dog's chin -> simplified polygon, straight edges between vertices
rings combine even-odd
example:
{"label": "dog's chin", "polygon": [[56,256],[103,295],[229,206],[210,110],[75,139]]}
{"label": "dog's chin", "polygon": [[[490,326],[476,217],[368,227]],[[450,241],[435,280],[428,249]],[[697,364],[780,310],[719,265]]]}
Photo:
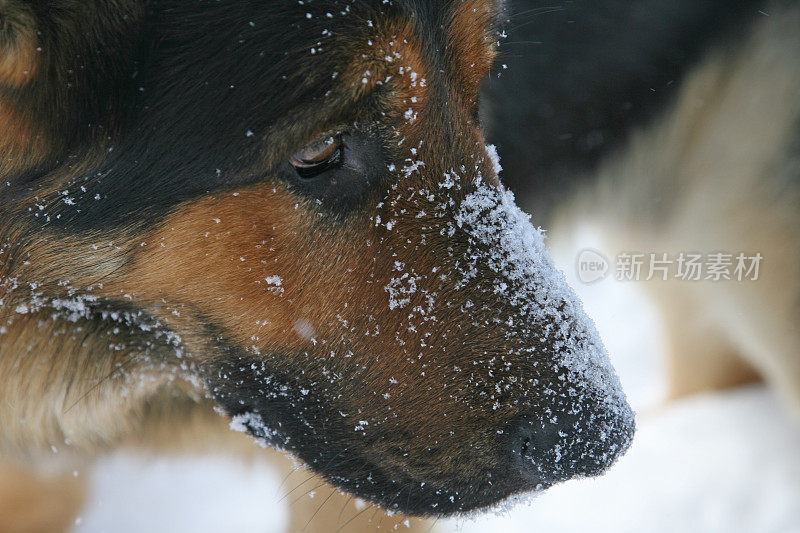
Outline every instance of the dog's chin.
{"label": "dog's chin", "polygon": [[384,465],[364,452],[375,444],[376,436],[353,433],[353,425],[331,416],[324,394],[274,377],[254,379],[253,366],[236,364],[220,370],[217,375],[223,379],[208,384],[220,411],[230,419],[231,429],[243,432],[254,438],[257,443],[291,453],[326,481],[345,492],[387,510],[415,516],[443,516],[477,510],[491,505],[512,493],[516,487],[482,486],[465,476],[438,476],[436,481],[412,475],[410,469],[397,464],[397,458]]}
{"label": "dog's chin", "polygon": [[[475,513],[514,503],[524,491],[521,487],[502,486],[495,484],[483,486],[473,484],[466,480],[460,484],[462,488],[452,488],[423,481],[407,475],[400,476],[395,472],[390,475],[379,465],[365,459],[345,446],[339,446],[327,443],[316,446],[299,442],[290,435],[269,427],[260,414],[248,412],[232,416],[231,429],[247,433],[263,446],[269,446],[292,453],[306,464],[314,472],[339,489],[386,510],[413,516],[442,517]],[[532,490],[537,491],[547,489],[552,484],[542,482]]]}
{"label": "dog's chin", "polygon": [[[520,492],[521,487],[501,486],[497,483],[482,486],[466,479],[461,483],[455,482],[452,487],[425,481],[407,474],[399,475],[395,469],[390,475],[382,466],[364,458],[353,446],[327,441],[311,441],[305,436],[292,435],[292,423],[268,422],[268,417],[254,411],[245,411],[231,416],[230,429],[246,433],[262,446],[268,446],[291,453],[303,462],[314,472],[339,489],[387,510],[415,516],[445,516],[475,512],[490,508]],[[549,484],[541,483],[538,488],[547,488]]]}

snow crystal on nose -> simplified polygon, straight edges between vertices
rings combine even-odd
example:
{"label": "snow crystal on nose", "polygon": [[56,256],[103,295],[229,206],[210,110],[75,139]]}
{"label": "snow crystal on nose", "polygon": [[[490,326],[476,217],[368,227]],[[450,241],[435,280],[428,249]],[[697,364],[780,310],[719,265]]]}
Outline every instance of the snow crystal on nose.
{"label": "snow crystal on nose", "polygon": [[469,235],[471,244],[467,258],[468,268],[463,270],[462,287],[477,276],[479,266],[487,267],[496,273],[493,283],[493,292],[519,310],[519,319],[544,329],[542,333],[559,359],[555,362],[567,370],[569,381],[599,392],[609,408],[616,412],[629,410],[615,372],[592,321],[584,312],[580,301],[567,283],[564,274],[555,268],[545,244],[545,233],[531,224],[530,217],[516,205],[513,193],[500,186],[493,186],[480,182],[476,190],[464,199],[455,218],[456,224]]}

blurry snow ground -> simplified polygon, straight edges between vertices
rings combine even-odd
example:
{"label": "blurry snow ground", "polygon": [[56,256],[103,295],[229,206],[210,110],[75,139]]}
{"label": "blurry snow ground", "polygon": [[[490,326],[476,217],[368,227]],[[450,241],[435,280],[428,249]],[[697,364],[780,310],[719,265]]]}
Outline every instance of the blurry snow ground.
{"label": "blurry snow ground", "polygon": [[[664,408],[658,407],[664,395],[662,338],[656,314],[635,283],[622,283],[608,279],[586,286],[575,278],[575,258],[582,247],[603,248],[591,239],[582,243],[568,243],[553,256],[583,300],[588,314],[594,318],[637,415],[638,431],[630,450],[604,477],[567,482],[508,512],[492,513],[478,519],[438,521],[437,531],[460,531],[464,533],[592,532],[800,532],[800,429],[768,389],[757,387],[697,397]],[[282,532],[286,517],[285,505],[278,502],[278,486],[283,475],[266,463],[247,464],[225,456],[154,458],[117,453],[103,460],[91,474],[90,502],[75,529],[76,533],[179,532]]]}
{"label": "blurry snow ground", "polygon": [[278,503],[279,495],[278,489],[282,475],[275,471],[273,466],[265,462],[241,461],[229,456],[153,456],[116,453],[101,461],[91,474],[91,488],[88,498],[89,504],[76,521],[75,532],[110,533],[262,533],[283,532],[287,519],[287,509]]}

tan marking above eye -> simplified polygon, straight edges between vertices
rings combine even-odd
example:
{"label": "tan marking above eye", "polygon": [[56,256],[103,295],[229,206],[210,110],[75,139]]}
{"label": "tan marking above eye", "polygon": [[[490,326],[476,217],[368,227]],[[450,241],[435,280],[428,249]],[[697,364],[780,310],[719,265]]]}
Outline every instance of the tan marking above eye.
{"label": "tan marking above eye", "polygon": [[494,2],[487,0],[466,0],[452,13],[450,23],[447,29],[449,48],[452,52],[452,60],[457,67],[455,71],[460,83],[464,86],[466,93],[472,96],[476,95],[483,77],[488,74],[497,52],[497,39],[493,31],[492,19],[496,16],[497,7]]}
{"label": "tan marking above eye", "polygon": [[12,87],[21,87],[28,83],[35,75],[39,67],[39,49],[37,45],[36,28],[34,19],[29,7],[23,5],[7,5],[0,1],[0,19],[2,23],[4,34],[0,40],[0,84]]}

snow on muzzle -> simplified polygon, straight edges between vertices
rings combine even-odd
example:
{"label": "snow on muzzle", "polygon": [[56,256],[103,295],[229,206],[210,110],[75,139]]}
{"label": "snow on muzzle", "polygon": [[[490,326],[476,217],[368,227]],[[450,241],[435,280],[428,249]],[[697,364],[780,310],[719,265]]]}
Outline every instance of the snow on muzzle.
{"label": "snow on muzzle", "polygon": [[[360,273],[356,277],[367,279],[362,300],[347,300],[348,326],[361,316],[384,311],[379,335],[368,329],[351,329],[299,351],[257,356],[244,352],[211,361],[205,373],[209,391],[224,412],[233,418],[234,427],[295,454],[325,479],[359,497],[408,514],[438,516],[487,508],[514,495],[540,489],[573,477],[598,474],[610,466],[629,446],[634,427],[633,415],[594,326],[548,255],[543,235],[515,205],[512,194],[496,184],[462,182],[470,190],[442,187],[437,195],[415,195],[421,203],[403,205],[409,221],[426,211],[425,223],[403,225],[401,216],[377,255],[390,261],[411,263],[414,255],[403,256],[403,245],[421,225],[429,228],[425,261],[418,258],[414,266],[432,270],[431,276],[416,272],[412,287],[403,293],[376,269],[374,277]],[[424,321],[409,319],[426,304]]]}
{"label": "snow on muzzle", "polygon": [[538,367],[535,393],[528,397],[526,409],[502,430],[511,470],[516,472],[523,486],[540,489],[573,477],[597,475],[610,466],[628,448],[634,432],[634,416],[592,320],[587,317],[578,298],[568,285],[562,272],[556,269],[545,245],[544,232],[530,224],[530,217],[516,206],[513,194],[502,187],[478,183],[477,189],[464,199],[455,218],[456,226],[465,233],[469,242],[466,263],[460,270],[462,287],[486,281],[478,279],[489,271],[490,290],[513,312],[504,320],[521,345],[516,351],[517,358],[529,358]]}

